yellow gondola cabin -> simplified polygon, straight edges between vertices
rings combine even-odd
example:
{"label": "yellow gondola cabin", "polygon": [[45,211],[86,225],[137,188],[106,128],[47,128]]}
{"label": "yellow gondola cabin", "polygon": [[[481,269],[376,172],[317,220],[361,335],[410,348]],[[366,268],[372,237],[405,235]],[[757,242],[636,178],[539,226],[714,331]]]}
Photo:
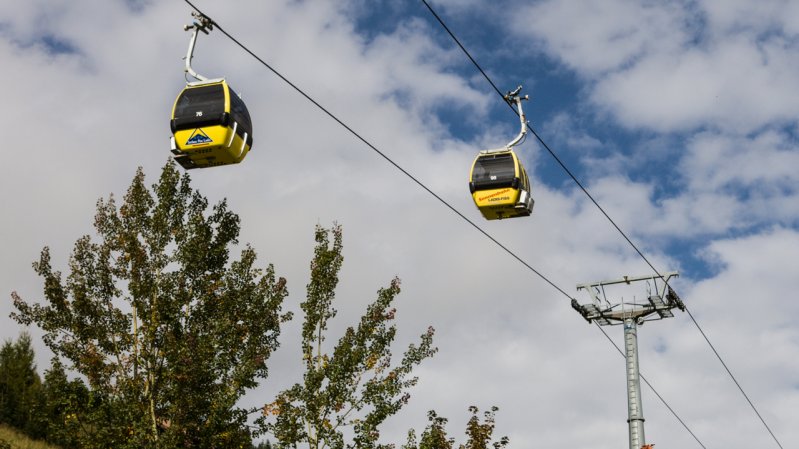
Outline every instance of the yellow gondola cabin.
{"label": "yellow gondola cabin", "polygon": [[530,193],[529,179],[525,169],[519,161],[518,156],[510,149],[505,150],[483,151],[474,160],[470,174],[469,187],[474,201],[484,218],[489,220],[529,216],[533,210],[534,201]]}
{"label": "yellow gondola cabin", "polygon": [[186,169],[201,168],[240,163],[250,150],[252,143],[252,123],[246,106],[224,79],[190,82],[179,95],[174,103],[170,125],[172,133],[171,148],[177,162]]}

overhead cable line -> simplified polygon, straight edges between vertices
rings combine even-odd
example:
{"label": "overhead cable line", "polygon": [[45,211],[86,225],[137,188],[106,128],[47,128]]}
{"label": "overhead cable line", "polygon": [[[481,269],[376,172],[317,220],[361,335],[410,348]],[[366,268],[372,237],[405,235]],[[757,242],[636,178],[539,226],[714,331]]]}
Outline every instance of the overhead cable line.
{"label": "overhead cable line", "polygon": [[[536,131],[528,120],[527,125],[531,132],[547,151],[612,225],[643,260],[659,277],[664,278],[661,274],[640,249],[618,225],[565,164]],[[685,310],[700,333],[728,374],[777,445],[782,449],[782,445],[748,396],[727,365],[691,312],[686,306]],[[496,85],[461,42],[427,1],[421,0],[435,18],[465,54],[496,92],[503,98],[503,94]],[[510,108],[518,115],[517,110]]]}
{"label": "overhead cable line", "polygon": [[776,443],[781,449],[783,449],[782,445],[750,399],[717,351],[708,338],[703,330],[696,321],[686,306],[686,312],[688,312],[689,316],[696,326],[722,365],[744,397]]}
{"label": "overhead cable line", "polygon": [[[216,22],[211,20],[215,27],[227,37],[268,69],[297,92],[371,149],[445,206],[527,268],[563,295],[569,299],[573,299],[568,293],[506,246],[478,225],[471,220],[406,170],[327,109],[248,48],[227,32]],[[209,17],[188,0],[183,0],[200,14],[206,17]]]}

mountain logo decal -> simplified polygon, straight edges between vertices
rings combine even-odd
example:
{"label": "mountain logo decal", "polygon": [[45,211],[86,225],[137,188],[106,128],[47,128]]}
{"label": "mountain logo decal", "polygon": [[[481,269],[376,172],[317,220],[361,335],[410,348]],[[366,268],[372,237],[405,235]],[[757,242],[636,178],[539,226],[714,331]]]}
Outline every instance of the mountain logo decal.
{"label": "mountain logo decal", "polygon": [[196,145],[208,143],[213,143],[212,139],[204,132],[198,128],[192,134],[188,140],[187,139],[186,145]]}

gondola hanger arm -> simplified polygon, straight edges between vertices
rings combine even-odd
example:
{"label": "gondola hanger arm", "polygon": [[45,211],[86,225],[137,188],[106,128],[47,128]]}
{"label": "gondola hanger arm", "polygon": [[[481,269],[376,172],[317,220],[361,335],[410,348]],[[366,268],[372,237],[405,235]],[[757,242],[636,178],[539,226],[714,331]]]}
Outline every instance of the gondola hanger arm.
{"label": "gondola hanger arm", "polygon": [[184,71],[199,81],[205,81],[209,79],[199,74],[192,68],[191,63],[198,33],[200,31],[207,35],[213,28],[213,21],[206,16],[196,12],[192,12],[192,16],[198,19],[191,25],[184,25],[184,31],[193,30],[185,60],[185,67]]}
{"label": "gondola hanger arm", "polygon": [[527,95],[522,96],[518,94],[521,92],[522,86],[520,85],[514,90],[506,94],[504,98],[511,106],[516,105],[520,121],[521,129],[516,138],[509,142],[506,146],[507,150],[519,144],[522,141],[528,130],[527,125],[527,121],[521,103],[522,100],[529,100],[529,96]]}

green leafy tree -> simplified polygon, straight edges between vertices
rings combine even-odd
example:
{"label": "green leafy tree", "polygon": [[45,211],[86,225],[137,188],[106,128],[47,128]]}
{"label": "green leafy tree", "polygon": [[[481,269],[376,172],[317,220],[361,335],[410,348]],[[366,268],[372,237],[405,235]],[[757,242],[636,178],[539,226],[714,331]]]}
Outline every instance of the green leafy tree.
{"label": "green leafy tree", "polygon": [[303,381],[278,394],[276,400],[263,407],[263,416],[258,420],[265,431],[275,438],[275,447],[284,448],[308,447],[312,449],[329,448],[390,448],[378,442],[380,425],[389,417],[397,413],[409,399],[408,389],[418,380],[411,376],[413,368],[437,351],[432,345],[433,329],[429,328],[422,336],[418,345],[410,345],[398,363],[392,363],[390,347],[395,338],[396,329],[393,323],[396,311],[391,305],[400,291],[400,282],[395,277],[388,287],[379,290],[375,301],[369,305],[357,326],[347,328],[330,354],[323,350],[328,322],[337,314],[333,304],[339,273],[342,263],[342,229],[335,225],[330,231],[317,227],[315,255],[311,264],[311,280],[307,287],[307,298],[301,305],[305,316],[302,328],[302,356],[305,367]]}
{"label": "green leafy tree", "polygon": [[469,409],[472,415],[467,424],[466,434],[468,437],[466,443],[460,446],[460,449],[487,449],[491,447],[495,449],[499,449],[508,445],[509,439],[504,436],[494,443],[493,438],[493,434],[495,427],[495,414],[498,408],[493,406],[489,411],[484,411],[482,423],[478,416],[479,409],[473,405]]}
{"label": "green leafy tree", "polygon": [[420,443],[417,446],[415,431],[410,430],[408,434],[408,440],[407,444],[403,446],[403,449],[453,449],[454,439],[449,437],[446,430],[447,419],[443,417],[438,416],[436,412],[432,410],[428,412],[428,419],[430,422],[422,434]]}
{"label": "green leafy tree", "polygon": [[246,425],[248,413],[235,405],[245,391],[267,376],[266,361],[278,345],[279,325],[290,316],[281,312],[282,302],[287,293],[284,279],[276,278],[273,267],[256,268],[256,252],[247,245],[236,260],[230,260],[229,247],[238,243],[239,219],[223,201],[208,209],[208,200],[191,188],[188,175],[181,176],[171,161],[163,168],[159,181],[148,190],[142,170],[138,169],[119,209],[112,194],[108,200],[99,200],[94,221],[95,239],[88,235],[77,240],[69,260],[69,272],[65,279],[52,267],[50,251],[45,247],[33,268],[44,280],[44,301],[30,304],[13,292],[15,311],[11,316],[23,325],[36,324],[45,331],[44,341],[54,353],[87,379],[90,392],[87,401],[88,413],[77,414],[82,447],[251,447],[251,436]]}
{"label": "green leafy tree", "polygon": [[38,410],[41,391],[41,381],[36,369],[34,352],[30,335],[23,332],[16,341],[6,341],[0,349],[0,423],[4,423],[22,432],[34,437],[38,437],[35,416]]}
{"label": "green leafy tree", "polygon": [[56,445],[64,449],[81,448],[81,439],[77,436],[81,435],[81,425],[87,422],[93,414],[89,405],[91,393],[81,379],[69,380],[62,363],[57,359],[53,359],[51,367],[45,372],[42,388],[42,401],[41,412],[37,415],[38,425],[44,434],[44,438],[48,443]]}
{"label": "green leafy tree", "polygon": [[[494,407],[484,413],[482,422],[479,417],[479,409],[472,405],[469,409],[472,415],[466,426],[467,441],[457,447],[461,449],[500,449],[506,447],[509,442],[508,437],[502,437],[497,441],[493,441],[493,434],[495,426],[495,413],[498,409]],[[435,411],[429,411],[428,416],[429,424],[422,434],[418,445],[414,430],[409,431],[407,444],[402,449],[454,449],[455,439],[447,436],[446,425],[448,420],[437,415]]]}

